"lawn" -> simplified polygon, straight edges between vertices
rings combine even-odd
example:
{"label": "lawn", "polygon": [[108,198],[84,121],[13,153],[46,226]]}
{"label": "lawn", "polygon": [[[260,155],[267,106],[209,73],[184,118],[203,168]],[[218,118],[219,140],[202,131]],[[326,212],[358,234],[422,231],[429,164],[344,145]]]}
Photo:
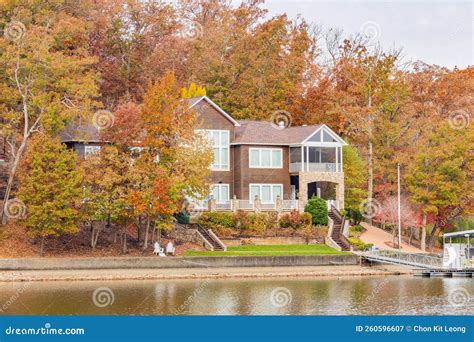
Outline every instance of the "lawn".
{"label": "lawn", "polygon": [[312,255],[335,254],[350,254],[347,252],[340,252],[326,245],[247,245],[243,246],[229,246],[226,252],[210,251],[186,251],[183,256],[270,256],[293,255]]}

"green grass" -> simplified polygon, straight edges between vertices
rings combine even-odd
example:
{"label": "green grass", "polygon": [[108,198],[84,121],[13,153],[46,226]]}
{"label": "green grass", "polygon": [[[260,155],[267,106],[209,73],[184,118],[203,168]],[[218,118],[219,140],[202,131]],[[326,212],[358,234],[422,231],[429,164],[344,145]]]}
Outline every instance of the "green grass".
{"label": "green grass", "polygon": [[335,254],[349,254],[346,252],[340,252],[326,245],[246,245],[244,246],[232,246],[228,247],[226,252],[202,251],[186,251],[183,256],[261,256],[302,255],[312,255]]}

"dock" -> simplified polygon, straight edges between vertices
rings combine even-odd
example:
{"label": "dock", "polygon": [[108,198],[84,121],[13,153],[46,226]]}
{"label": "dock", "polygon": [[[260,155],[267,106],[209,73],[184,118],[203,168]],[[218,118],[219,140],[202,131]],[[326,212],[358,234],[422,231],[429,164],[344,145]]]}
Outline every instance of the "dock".
{"label": "dock", "polygon": [[429,269],[422,268],[424,269],[414,269],[414,276],[429,277],[436,278],[434,277],[455,278],[472,278],[474,273],[474,268],[470,269],[445,269],[441,268]]}

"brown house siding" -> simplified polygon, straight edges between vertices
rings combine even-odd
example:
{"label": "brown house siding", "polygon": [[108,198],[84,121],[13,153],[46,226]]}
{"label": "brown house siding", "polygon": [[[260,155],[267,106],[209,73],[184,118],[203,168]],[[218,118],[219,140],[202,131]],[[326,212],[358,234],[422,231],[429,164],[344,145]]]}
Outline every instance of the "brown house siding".
{"label": "brown house siding", "polygon": [[[234,147],[236,155],[235,160],[235,186],[237,199],[249,199],[249,184],[253,183],[264,184],[283,184],[283,193],[284,199],[288,199],[290,195],[290,186],[289,161],[289,151],[288,146],[275,146],[253,145],[240,145]],[[251,168],[249,166],[249,148],[282,148],[283,164],[281,169]]]}
{"label": "brown house siding", "polygon": [[[233,142],[235,133],[234,128],[234,124],[204,100],[202,100],[192,108],[196,110],[198,117],[198,125],[199,129],[220,130],[228,130],[230,133],[230,142]],[[230,197],[231,199],[234,192],[234,171],[233,173],[234,165],[233,161],[234,159],[234,150],[231,145],[229,153],[229,171],[212,171],[210,182],[213,184],[229,184],[229,189]]]}

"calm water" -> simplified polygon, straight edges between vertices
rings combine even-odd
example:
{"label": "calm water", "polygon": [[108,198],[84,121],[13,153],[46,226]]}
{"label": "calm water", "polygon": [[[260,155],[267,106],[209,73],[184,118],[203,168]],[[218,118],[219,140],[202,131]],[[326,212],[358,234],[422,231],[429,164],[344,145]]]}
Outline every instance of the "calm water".
{"label": "calm water", "polygon": [[331,278],[279,279],[251,280],[246,279],[234,280],[185,280],[109,281],[7,283],[0,284],[0,314],[31,314],[64,315],[76,314],[87,315],[106,315],[111,314],[134,315],[268,315],[374,315],[397,314],[408,315],[415,314],[438,315],[472,315],[474,311],[474,279],[440,279],[418,278],[407,276],[391,276],[335,279]]}

